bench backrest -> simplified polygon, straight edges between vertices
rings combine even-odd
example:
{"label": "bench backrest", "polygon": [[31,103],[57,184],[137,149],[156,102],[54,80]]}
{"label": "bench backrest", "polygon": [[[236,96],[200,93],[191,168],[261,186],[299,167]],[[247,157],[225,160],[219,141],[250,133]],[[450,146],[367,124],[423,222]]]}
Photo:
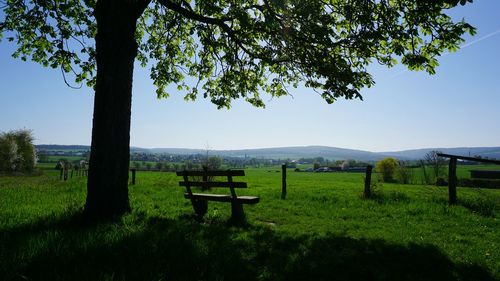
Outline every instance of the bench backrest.
{"label": "bench backrest", "polygon": [[[215,170],[213,171],[182,171],[176,172],[177,176],[183,176],[183,181],[179,182],[179,186],[184,186],[189,194],[192,195],[191,187],[215,188],[222,187],[229,188],[231,192],[232,197],[236,199],[236,194],[233,188],[247,188],[247,182],[234,182],[233,179],[234,176],[245,176],[244,170]],[[228,181],[212,181],[213,177],[226,177]],[[191,180],[190,181],[189,177],[198,177],[201,179]]]}

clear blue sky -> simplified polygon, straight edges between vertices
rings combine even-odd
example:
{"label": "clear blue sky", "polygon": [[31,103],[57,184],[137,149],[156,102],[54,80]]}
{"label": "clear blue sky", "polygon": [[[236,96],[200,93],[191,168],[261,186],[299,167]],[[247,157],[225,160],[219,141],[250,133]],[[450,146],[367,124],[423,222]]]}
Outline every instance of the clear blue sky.
{"label": "clear blue sky", "polygon": [[[467,39],[462,50],[442,57],[436,75],[430,76],[423,72],[410,72],[399,66],[389,69],[377,65],[370,68],[377,84],[372,88],[363,90],[364,101],[340,101],[331,105],[326,104],[314,91],[304,88],[290,89],[293,96],[276,99],[267,99],[267,109],[259,109],[240,101],[233,104],[232,110],[218,110],[207,100],[201,98],[194,102],[185,102],[180,94],[163,100],[157,100],[147,69],[136,68],[134,79],[132,112],[131,145],[142,147],[171,147],[225,149],[315,145],[322,145],[376,151],[383,151],[433,147],[480,146],[500,146],[500,0],[475,0],[473,4],[454,9],[449,13],[455,18],[465,20],[478,28],[477,36]],[[17,60],[9,57],[15,47],[10,43],[2,40],[0,47],[0,131],[24,128],[33,129],[37,144],[90,144],[93,101],[93,92],[89,89],[72,90],[65,85],[59,71],[41,67],[34,63]]]}

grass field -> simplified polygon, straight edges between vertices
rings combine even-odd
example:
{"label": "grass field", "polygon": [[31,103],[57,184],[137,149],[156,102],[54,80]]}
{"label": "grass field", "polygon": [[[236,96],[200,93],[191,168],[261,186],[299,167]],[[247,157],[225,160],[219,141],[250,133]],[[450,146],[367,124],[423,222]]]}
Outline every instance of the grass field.
{"label": "grass field", "polygon": [[281,173],[278,168],[247,169],[244,179],[249,185],[249,189],[238,191],[238,195],[257,195],[262,199],[259,204],[245,207],[249,225],[242,227],[229,226],[230,204],[209,202],[209,211],[203,222],[195,221],[189,201],[184,198],[175,173],[139,172],[135,186],[130,186],[130,198],[133,211],[117,222],[87,223],[79,216],[85,200],[85,178],[74,178],[66,182],[58,181],[57,171],[45,170],[43,175],[28,177],[0,176],[0,280],[500,280],[500,190],[458,188],[459,205],[447,206],[447,188],[420,185],[376,184],[377,196],[373,199],[361,198],[364,174],[352,173],[308,173],[288,172],[288,192],[286,200],[280,200]]}

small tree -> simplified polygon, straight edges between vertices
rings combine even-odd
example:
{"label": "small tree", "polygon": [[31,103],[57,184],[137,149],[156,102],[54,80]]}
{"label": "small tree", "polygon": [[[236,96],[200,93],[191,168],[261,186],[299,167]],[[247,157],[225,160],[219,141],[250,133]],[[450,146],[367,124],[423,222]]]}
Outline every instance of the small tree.
{"label": "small tree", "polygon": [[163,163],[161,162],[156,162],[155,164],[155,168],[160,171],[163,169]]}
{"label": "small tree", "polygon": [[16,170],[16,164],[18,161],[17,145],[14,139],[6,136],[5,134],[0,137],[0,171],[12,172]]}
{"label": "small tree", "polygon": [[408,184],[412,182],[413,176],[413,169],[409,166],[407,162],[404,161],[400,161],[398,166],[396,170],[397,177],[400,183],[404,184]]}
{"label": "small tree", "polygon": [[429,152],[424,156],[424,160],[426,164],[426,165],[430,166],[433,172],[434,178],[434,180],[436,180],[440,177],[441,177],[445,176],[446,172],[445,170],[446,162],[445,158],[438,156],[438,154],[443,152],[434,150]]}
{"label": "small tree", "polygon": [[347,160],[345,160],[345,162],[344,160],[340,166],[343,171],[348,170],[350,166],[350,162]]}
{"label": "small tree", "polygon": [[172,165],[168,162],[166,160],[163,164],[163,169],[166,171],[170,171],[172,169]]}
{"label": "small tree", "polygon": [[136,169],[140,169],[141,167],[141,163],[136,161],[134,162],[133,163],[133,167]]}
{"label": "small tree", "polygon": [[217,170],[221,168],[222,164],[222,159],[216,156],[210,156],[212,157],[208,157],[203,164],[203,168],[209,170]]}
{"label": "small tree", "polygon": [[33,142],[34,139],[31,131],[23,129],[23,130],[12,131],[0,134],[0,170],[10,172],[31,172],[34,170],[36,162],[36,154]]}
{"label": "small tree", "polygon": [[389,182],[393,181],[394,177],[394,174],[398,166],[398,161],[395,159],[391,157],[387,157],[378,162],[377,161],[376,168],[377,172],[381,173],[383,178],[384,183],[385,182]]}

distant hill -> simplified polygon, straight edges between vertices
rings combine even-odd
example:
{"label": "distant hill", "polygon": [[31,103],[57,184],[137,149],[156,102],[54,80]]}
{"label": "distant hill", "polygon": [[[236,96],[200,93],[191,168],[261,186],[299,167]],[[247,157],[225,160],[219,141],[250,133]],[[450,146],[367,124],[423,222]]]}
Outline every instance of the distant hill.
{"label": "distant hill", "polygon": [[[230,157],[268,158],[273,159],[284,159],[288,158],[293,159],[302,158],[321,157],[332,160],[353,159],[360,161],[376,161],[386,157],[393,157],[403,160],[411,160],[422,159],[426,153],[432,150],[438,150],[444,153],[466,156],[477,156],[500,159],[500,147],[470,147],[448,148],[432,148],[385,152],[378,152],[323,146],[299,146],[297,147],[289,147],[267,148],[253,149],[231,150],[210,150],[210,154],[215,155]],[[203,149],[171,148],[147,148],[131,147],[131,152],[142,153],[161,153],[185,155],[194,154],[203,154],[207,151]],[[73,151],[90,150],[90,146],[78,145],[36,145],[37,149],[42,150]]]}
{"label": "distant hill", "polygon": [[90,146],[82,145],[62,145],[48,144],[50,145],[44,144],[40,144],[42,145],[35,145],[35,147],[39,150],[61,151],[86,151],[90,150]]}
{"label": "distant hill", "polygon": [[243,157],[246,155],[247,157],[266,158],[300,158],[321,157],[334,160],[351,159],[370,161],[377,160],[384,157],[383,155],[367,151],[323,146],[305,146],[301,147],[287,147],[273,148],[251,149],[240,150],[220,151],[222,155],[237,157]]}

